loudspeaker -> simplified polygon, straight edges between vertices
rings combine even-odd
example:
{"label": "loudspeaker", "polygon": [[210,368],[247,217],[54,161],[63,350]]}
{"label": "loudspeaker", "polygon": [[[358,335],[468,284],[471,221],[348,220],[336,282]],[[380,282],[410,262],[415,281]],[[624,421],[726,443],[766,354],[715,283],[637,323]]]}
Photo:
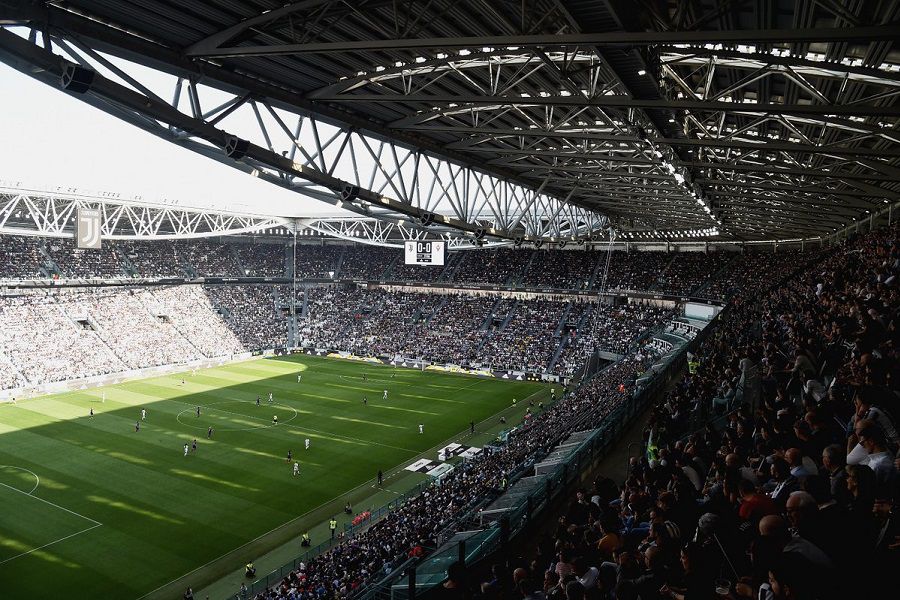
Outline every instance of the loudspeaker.
{"label": "loudspeaker", "polygon": [[61,88],[67,91],[80,94],[88,91],[92,84],[95,74],[95,72],[75,64],[67,64],[61,76]]}
{"label": "loudspeaker", "polygon": [[517,247],[521,247],[523,243],[524,239],[521,237],[516,237],[514,240],[514,246]]}
{"label": "loudspeaker", "polygon": [[421,226],[427,227],[433,224],[435,219],[435,214],[429,212],[421,215],[420,220]]}
{"label": "loudspeaker", "polygon": [[242,139],[236,136],[230,136],[226,141],[224,150],[227,157],[238,160],[246,156],[250,143],[248,140]]}
{"label": "loudspeaker", "polygon": [[482,228],[477,228],[479,229],[476,229],[474,234],[476,239],[481,241],[484,237],[486,233],[486,229]]}
{"label": "loudspeaker", "polygon": [[361,189],[357,186],[348,184],[341,190],[341,199],[344,201],[354,201],[358,196]]}

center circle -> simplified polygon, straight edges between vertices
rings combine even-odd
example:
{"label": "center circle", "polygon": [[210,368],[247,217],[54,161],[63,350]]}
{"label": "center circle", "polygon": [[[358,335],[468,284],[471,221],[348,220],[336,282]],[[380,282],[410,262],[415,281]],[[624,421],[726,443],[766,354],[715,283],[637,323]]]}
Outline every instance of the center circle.
{"label": "center circle", "polygon": [[[292,407],[276,403],[262,403],[257,408],[255,402],[239,400],[228,400],[201,405],[201,420],[204,415],[204,411],[208,410],[225,414],[227,419],[231,417],[239,417],[252,420],[260,420],[260,424],[256,426],[244,427],[214,426],[214,431],[245,431],[268,428],[276,426],[265,418],[227,410],[222,408],[214,408],[226,405],[250,405],[255,410],[261,411],[264,407],[285,409],[293,412],[292,416],[280,423],[285,424],[290,422],[298,416],[298,411]],[[190,422],[191,418],[183,421],[182,416],[187,413],[195,414],[197,408],[189,408],[178,413],[175,418],[179,423],[190,428],[206,431],[210,424],[198,425]]]}

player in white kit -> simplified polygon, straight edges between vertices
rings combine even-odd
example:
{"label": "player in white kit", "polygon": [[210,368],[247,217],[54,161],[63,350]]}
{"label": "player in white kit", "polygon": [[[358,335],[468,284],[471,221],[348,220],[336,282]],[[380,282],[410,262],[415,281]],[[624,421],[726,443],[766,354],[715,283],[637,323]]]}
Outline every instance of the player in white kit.
{"label": "player in white kit", "polygon": [[311,443],[309,438],[306,438],[305,441],[305,448],[307,451],[310,447],[310,443]]}
{"label": "player in white kit", "polygon": [[293,467],[293,476],[295,476],[299,475],[300,469],[299,464],[298,462],[294,462]]}

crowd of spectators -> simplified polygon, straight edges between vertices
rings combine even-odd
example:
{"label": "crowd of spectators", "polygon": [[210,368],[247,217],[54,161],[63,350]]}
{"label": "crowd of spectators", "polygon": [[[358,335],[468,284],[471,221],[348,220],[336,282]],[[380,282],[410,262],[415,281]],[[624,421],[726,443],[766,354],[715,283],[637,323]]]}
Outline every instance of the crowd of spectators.
{"label": "crowd of spectators", "polygon": [[[602,250],[501,248],[481,249],[446,253],[447,266],[406,265],[402,249],[354,244],[316,244],[296,245],[296,272],[299,279],[357,279],[420,282],[477,283],[574,290],[600,289],[605,280],[606,290],[658,291],[675,295],[687,295],[702,289],[705,297],[724,298],[741,279],[749,280],[770,262],[771,254],[757,252],[742,254],[720,251],[706,253],[700,252],[614,251],[610,254]],[[284,243],[227,243],[216,240],[142,241],[105,241],[102,250],[78,250],[71,239],[47,239],[0,235],[0,278],[33,278],[50,276],[87,278],[219,276],[284,277],[289,272]],[[52,273],[41,251],[42,246],[59,269],[59,274]]]}
{"label": "crowd of spectators", "polygon": [[295,245],[295,270],[297,278],[302,279],[308,278],[313,279],[333,278],[337,271],[346,246],[342,245],[299,244]]}
{"label": "crowd of spectators", "polygon": [[253,350],[286,347],[288,342],[288,326],[287,313],[289,313],[290,289],[284,285],[205,285],[203,290],[230,330],[238,338],[244,350]]}
{"label": "crowd of spectators", "polygon": [[240,265],[243,275],[250,277],[286,277],[286,246],[282,243],[258,243],[256,244],[233,244],[233,248]]}
{"label": "crowd of spectators", "polygon": [[[555,531],[539,541],[533,562],[524,557],[502,568],[474,594],[489,598],[512,598],[653,600],[664,599],[830,600],[839,598],[880,599],[893,597],[900,582],[900,545],[898,432],[898,327],[900,252],[895,228],[871,233],[840,247],[803,253],[788,263],[737,282],[733,303],[693,359],[691,371],[654,409],[645,436],[646,452],[632,459],[623,485],[601,476],[592,487],[577,490]],[[732,385],[761,373],[758,401],[752,404],[749,396],[722,407],[713,401],[722,391],[722,382]],[[724,414],[694,430],[690,413],[715,416],[717,410]]]}
{"label": "crowd of spectators", "polygon": [[[121,358],[108,348],[94,330],[85,327],[86,313],[73,304],[73,297],[67,294],[47,294],[39,292],[3,298],[0,302],[0,350],[6,362],[13,366],[27,382],[40,383],[59,381],[122,371],[127,369]],[[2,379],[0,384],[4,388],[12,388],[13,380]]]}
{"label": "crowd of spectators", "polygon": [[[148,241],[128,241],[114,242],[120,249],[133,275],[137,277],[184,277],[188,274],[183,266],[175,245],[166,242]],[[102,242],[106,244],[110,242]]]}
{"label": "crowd of spectators", "polygon": [[486,283],[496,285],[509,285],[516,284],[523,273],[531,256],[531,252],[524,249],[495,248],[462,251],[461,263],[457,269],[453,278],[454,282]]}
{"label": "crowd of spectators", "polygon": [[25,236],[10,236],[0,235],[0,279],[37,279],[43,277],[40,266],[42,262],[42,257],[40,249],[42,240],[38,238]]}
{"label": "crowd of spectators", "polygon": [[745,253],[737,260],[730,262],[720,274],[712,279],[707,287],[703,289],[700,295],[705,297],[727,299],[737,293],[751,296],[771,284],[768,274],[782,270],[794,264],[795,256],[787,257],[788,251],[776,252],[761,250]]}
{"label": "crowd of spectators", "polygon": [[682,296],[691,295],[714,275],[732,261],[740,262],[740,255],[735,253],[719,251],[720,252],[683,252],[675,253],[669,265],[661,275],[656,289],[667,294]]}
{"label": "crowd of spectators", "polygon": [[356,279],[377,280],[384,279],[390,266],[398,259],[403,260],[402,250],[390,248],[360,244],[347,246],[341,264],[340,272],[336,276],[342,279]]}
{"label": "crowd of spectators", "polygon": [[178,257],[180,266],[193,275],[200,277],[235,277],[241,275],[240,268],[233,253],[228,245],[203,239],[195,240],[179,240],[173,243],[174,251]]}
{"label": "crowd of spectators", "polygon": [[613,251],[600,253],[599,259],[602,263],[594,281],[594,289],[607,291],[620,290],[650,290],[658,284],[660,274],[672,258],[668,253],[656,251],[638,252]]}
{"label": "crowd of spectators", "polygon": [[203,357],[214,357],[227,356],[243,352],[245,348],[236,334],[226,321],[222,319],[221,315],[201,286],[183,285],[153,288],[149,289],[150,296],[143,302],[150,308],[151,313],[164,315],[179,334],[185,338]]}
{"label": "crowd of spectators", "polygon": [[415,359],[428,359],[436,362],[463,365],[473,364],[478,359],[478,351],[483,340],[489,314],[498,298],[488,295],[474,295],[461,293],[444,296],[444,304],[439,307],[439,315],[432,316],[427,322],[417,323],[408,337],[403,352],[408,356]]}
{"label": "crowd of spectators", "polygon": [[127,276],[114,246],[110,244],[106,244],[99,250],[78,249],[73,239],[65,238],[54,238],[46,241],[45,247],[50,258],[60,269],[59,276],[67,278],[122,278]]}
{"label": "crowd of spectators", "polygon": [[395,356],[488,369],[571,375],[596,348],[622,354],[637,336],[669,316],[668,312],[643,303],[609,307],[592,301],[576,302],[557,297],[528,299],[464,293],[436,294],[330,287],[311,289],[310,294],[311,305],[309,319],[301,325],[301,337],[304,345],[365,355]]}
{"label": "crowd of spectators", "polygon": [[598,261],[605,255],[601,252],[581,250],[535,250],[534,255],[524,276],[522,281],[525,286],[544,287],[550,287],[556,289],[588,289]]}
{"label": "crowd of spectators", "polygon": [[502,325],[490,330],[480,352],[481,360],[490,365],[493,370],[506,370],[536,372],[546,372],[560,344],[560,337],[556,334],[568,302],[541,300],[517,301],[511,308],[511,318]]}
{"label": "crowd of spectators", "polygon": [[211,286],[184,285],[167,287],[95,288],[72,290],[38,290],[0,296],[0,390],[85,378],[154,366],[168,365],[230,355],[261,348],[284,347],[287,343],[287,318],[276,306],[277,288],[286,286]]}
{"label": "crowd of spectators", "polygon": [[582,310],[590,310],[589,320],[583,331],[573,330],[568,334],[569,338],[559,358],[560,374],[569,375],[582,365],[596,349],[617,354],[627,354],[633,341],[643,333],[654,328],[672,315],[670,311],[646,303],[636,302],[615,306],[606,306],[587,304],[579,306]]}

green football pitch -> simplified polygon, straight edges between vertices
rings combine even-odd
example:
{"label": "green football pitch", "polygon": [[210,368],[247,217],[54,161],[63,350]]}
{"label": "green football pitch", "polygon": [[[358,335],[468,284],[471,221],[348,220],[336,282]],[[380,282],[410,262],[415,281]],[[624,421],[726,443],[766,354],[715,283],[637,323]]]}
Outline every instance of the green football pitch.
{"label": "green football pitch", "polygon": [[[231,552],[331,503],[341,502],[354,490],[369,489],[378,470],[397,475],[425,451],[464,437],[471,421],[481,422],[510,407],[513,398],[523,399],[546,390],[541,384],[487,379],[298,355],[290,357],[259,359],[190,373],[170,375],[105,387],[27,399],[0,406],[0,594],[4,598],[141,598],[189,573],[205,568],[210,579],[240,564],[219,565]],[[300,464],[300,476],[293,476],[288,450]],[[197,439],[197,450],[184,455],[183,446]]]}

